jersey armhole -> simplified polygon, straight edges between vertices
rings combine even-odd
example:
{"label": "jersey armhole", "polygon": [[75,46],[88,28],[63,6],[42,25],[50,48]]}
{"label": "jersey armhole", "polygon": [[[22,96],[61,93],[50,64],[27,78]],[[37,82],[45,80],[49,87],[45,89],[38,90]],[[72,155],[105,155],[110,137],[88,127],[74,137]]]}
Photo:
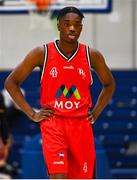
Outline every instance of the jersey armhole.
{"label": "jersey armhole", "polygon": [[44,73],[44,71],[46,67],[48,54],[48,48],[47,44],[42,45],[44,46],[44,62],[41,75],[40,81],[41,83]]}
{"label": "jersey armhole", "polygon": [[89,50],[89,46],[86,46],[86,53],[89,67],[90,74],[91,80],[91,86],[93,83],[93,79],[91,71],[92,70],[92,66],[91,61],[92,63],[90,56]]}

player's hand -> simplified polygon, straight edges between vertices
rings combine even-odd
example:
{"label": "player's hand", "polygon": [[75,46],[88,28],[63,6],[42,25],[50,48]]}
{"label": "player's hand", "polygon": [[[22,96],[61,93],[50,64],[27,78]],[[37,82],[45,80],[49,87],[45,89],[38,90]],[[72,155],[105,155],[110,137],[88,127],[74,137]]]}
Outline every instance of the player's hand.
{"label": "player's hand", "polygon": [[40,110],[35,112],[32,118],[33,121],[35,122],[39,122],[43,120],[43,119],[47,119],[48,120],[52,117],[54,116],[55,112],[54,113],[53,108],[52,110],[50,106],[46,106],[45,108],[40,109]]}
{"label": "player's hand", "polygon": [[88,112],[88,116],[87,120],[90,121],[91,124],[94,124],[97,118],[96,117],[94,112],[90,110]]}

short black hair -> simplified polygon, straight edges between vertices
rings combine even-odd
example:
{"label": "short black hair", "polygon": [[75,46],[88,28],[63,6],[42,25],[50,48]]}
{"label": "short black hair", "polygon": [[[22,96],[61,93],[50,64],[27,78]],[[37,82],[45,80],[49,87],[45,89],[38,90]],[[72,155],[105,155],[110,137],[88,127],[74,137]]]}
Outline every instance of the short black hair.
{"label": "short black hair", "polygon": [[59,12],[57,16],[57,20],[59,20],[59,18],[64,16],[68,13],[74,13],[78,14],[81,18],[84,18],[84,16],[82,12],[77,8],[72,6],[69,6],[65,7],[59,11]]}

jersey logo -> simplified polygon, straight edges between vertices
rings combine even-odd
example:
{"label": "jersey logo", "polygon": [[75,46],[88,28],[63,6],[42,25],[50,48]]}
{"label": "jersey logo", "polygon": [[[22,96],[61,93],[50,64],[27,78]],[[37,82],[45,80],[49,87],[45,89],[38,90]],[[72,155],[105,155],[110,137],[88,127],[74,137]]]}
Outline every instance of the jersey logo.
{"label": "jersey logo", "polygon": [[50,70],[50,74],[53,78],[57,77],[58,74],[57,69],[58,68],[54,67]]}
{"label": "jersey logo", "polygon": [[67,99],[69,99],[74,93],[75,98],[78,100],[82,99],[81,98],[80,94],[79,93],[77,88],[75,87],[77,86],[72,85],[74,86],[70,86],[72,87],[68,90],[65,86],[66,85],[61,85],[59,89],[56,94],[56,97],[57,99],[61,97],[60,96],[63,94],[66,98]]}
{"label": "jersey logo", "polygon": [[82,79],[85,79],[86,75],[83,69],[82,68],[78,68],[79,75],[83,76],[82,77]]}
{"label": "jersey logo", "polygon": [[72,66],[63,66],[63,69],[73,69],[75,68],[71,65]]}
{"label": "jersey logo", "polygon": [[57,155],[61,158],[64,158],[65,154],[64,156],[64,153],[60,152],[62,153],[60,153]]}
{"label": "jersey logo", "polygon": [[[67,99],[69,99],[74,93],[74,95],[76,99],[76,100],[80,100],[81,98],[80,94],[79,94],[78,90],[75,85],[71,86],[72,87],[68,90],[65,86],[66,85],[61,85],[59,89],[56,94],[56,97],[57,99],[61,97],[62,93],[66,98]],[[78,109],[80,104],[80,101],[69,101],[69,100],[64,102],[64,101],[61,100],[61,101],[56,100],[54,106],[56,108],[61,109],[65,109],[69,110],[73,108]]]}

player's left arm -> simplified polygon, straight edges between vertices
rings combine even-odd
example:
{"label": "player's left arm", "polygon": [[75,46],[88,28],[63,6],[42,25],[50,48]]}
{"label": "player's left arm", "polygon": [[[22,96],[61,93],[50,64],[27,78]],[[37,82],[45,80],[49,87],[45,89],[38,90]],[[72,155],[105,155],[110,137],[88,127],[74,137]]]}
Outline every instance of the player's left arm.
{"label": "player's left arm", "polygon": [[89,122],[90,120],[92,124],[96,121],[98,117],[101,113],[105,107],[109,102],[115,90],[115,81],[111,72],[107,65],[106,66],[105,60],[103,56],[99,51],[92,49],[90,49],[90,57],[92,66],[99,78],[102,85],[102,89],[100,93],[96,103],[93,109],[89,113],[89,117],[88,115]]}

